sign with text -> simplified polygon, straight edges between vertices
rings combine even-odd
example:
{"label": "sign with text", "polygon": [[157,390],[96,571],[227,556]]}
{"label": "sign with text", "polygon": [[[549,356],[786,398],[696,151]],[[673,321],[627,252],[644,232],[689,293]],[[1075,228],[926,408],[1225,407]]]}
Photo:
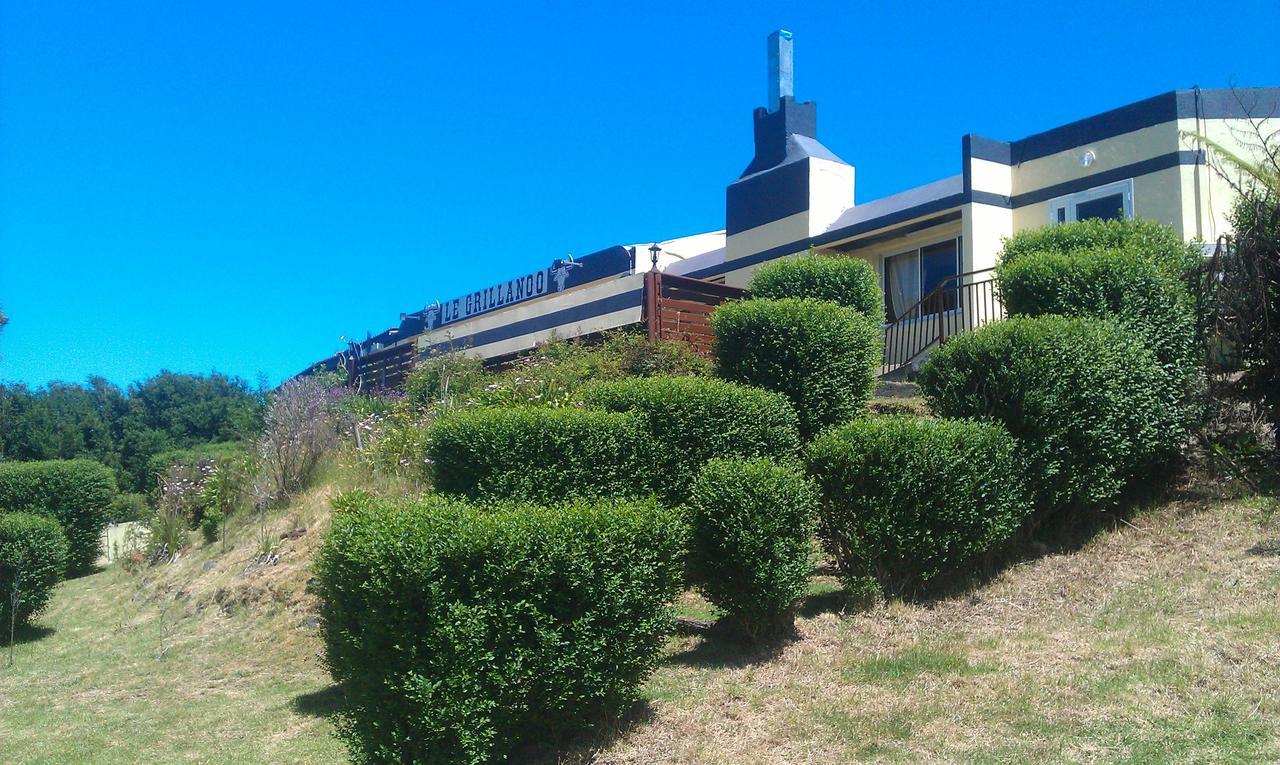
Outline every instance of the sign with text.
{"label": "sign with text", "polygon": [[557,292],[609,276],[629,273],[632,267],[631,253],[624,247],[614,247],[584,257],[579,260],[557,260],[551,266],[427,308],[423,314],[425,330],[429,331],[541,296]]}

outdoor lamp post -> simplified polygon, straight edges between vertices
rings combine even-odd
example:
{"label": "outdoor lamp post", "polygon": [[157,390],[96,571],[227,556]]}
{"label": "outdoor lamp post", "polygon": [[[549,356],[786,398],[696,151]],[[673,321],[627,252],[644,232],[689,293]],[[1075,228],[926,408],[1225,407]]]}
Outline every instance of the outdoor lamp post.
{"label": "outdoor lamp post", "polygon": [[652,270],[657,271],[658,258],[659,254],[663,249],[654,242],[650,247]]}

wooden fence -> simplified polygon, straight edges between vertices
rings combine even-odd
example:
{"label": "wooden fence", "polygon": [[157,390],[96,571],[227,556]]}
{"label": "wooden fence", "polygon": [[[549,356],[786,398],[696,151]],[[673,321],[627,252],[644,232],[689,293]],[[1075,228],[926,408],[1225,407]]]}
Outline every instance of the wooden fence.
{"label": "wooden fence", "polygon": [[643,321],[647,324],[649,340],[672,340],[684,343],[700,355],[711,359],[714,334],[710,320],[710,316],[715,307],[730,300],[741,299],[749,295],[747,290],[692,278],[652,271],[645,275]]}
{"label": "wooden fence", "polygon": [[408,373],[412,369],[417,355],[415,342],[406,342],[404,344],[370,353],[361,358],[354,358],[343,354],[348,378],[348,385],[362,391],[378,391],[401,388]]}

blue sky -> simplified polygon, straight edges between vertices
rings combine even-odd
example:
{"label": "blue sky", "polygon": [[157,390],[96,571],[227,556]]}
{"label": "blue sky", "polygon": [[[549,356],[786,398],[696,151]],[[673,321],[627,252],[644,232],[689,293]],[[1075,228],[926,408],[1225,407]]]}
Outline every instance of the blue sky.
{"label": "blue sky", "polygon": [[819,139],[856,168],[859,203],[958,172],[962,133],[1013,139],[1181,86],[1280,85],[1280,8],[1274,0],[1160,3],[1158,13],[1135,3],[801,3],[651,4],[164,2],[100,3],[0,0],[0,305],[12,320],[0,336],[0,379],[35,384],[101,374],[121,385],[161,370],[219,371],[276,382],[337,349],[339,337],[384,329],[402,312],[531,270],[561,256],[723,227],[724,188],[751,159],[751,110],[765,101],[765,36],[780,25],[794,32],[797,97],[819,102]]}

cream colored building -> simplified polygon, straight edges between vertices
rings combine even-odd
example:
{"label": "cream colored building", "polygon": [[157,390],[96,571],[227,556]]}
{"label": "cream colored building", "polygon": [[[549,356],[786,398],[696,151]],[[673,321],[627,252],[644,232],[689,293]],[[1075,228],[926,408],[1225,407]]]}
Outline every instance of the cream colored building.
{"label": "cream colored building", "polygon": [[[1091,217],[1152,219],[1171,226],[1185,238],[1210,243],[1229,229],[1226,219],[1234,195],[1229,185],[1208,166],[1203,151],[1185,134],[1197,132],[1238,147],[1252,119],[1270,131],[1280,130],[1280,88],[1175,90],[1010,142],[969,134],[959,140],[957,174],[881,199],[857,200],[854,167],[818,141],[816,103],[796,101],[791,94],[790,34],[770,35],[770,104],[753,112],[755,153],[744,173],[727,187],[724,229],[659,243],[658,270],[745,287],[759,264],[816,248],[869,260],[882,279],[891,323],[941,283],[962,284],[986,278],[1004,239],[1021,230]],[[508,288],[529,276],[498,284],[498,299],[487,299],[494,287],[407,315],[401,327],[379,336],[378,348],[413,342],[421,354],[462,347],[486,358],[504,357],[528,349],[552,336],[576,337],[640,322],[644,272],[652,268],[649,244],[593,252],[579,264],[557,261],[545,269],[547,290],[521,296]],[[972,313],[962,298],[948,307],[956,323]],[[466,310],[466,300],[473,298],[477,310]],[[479,284],[493,278],[477,273]]]}

